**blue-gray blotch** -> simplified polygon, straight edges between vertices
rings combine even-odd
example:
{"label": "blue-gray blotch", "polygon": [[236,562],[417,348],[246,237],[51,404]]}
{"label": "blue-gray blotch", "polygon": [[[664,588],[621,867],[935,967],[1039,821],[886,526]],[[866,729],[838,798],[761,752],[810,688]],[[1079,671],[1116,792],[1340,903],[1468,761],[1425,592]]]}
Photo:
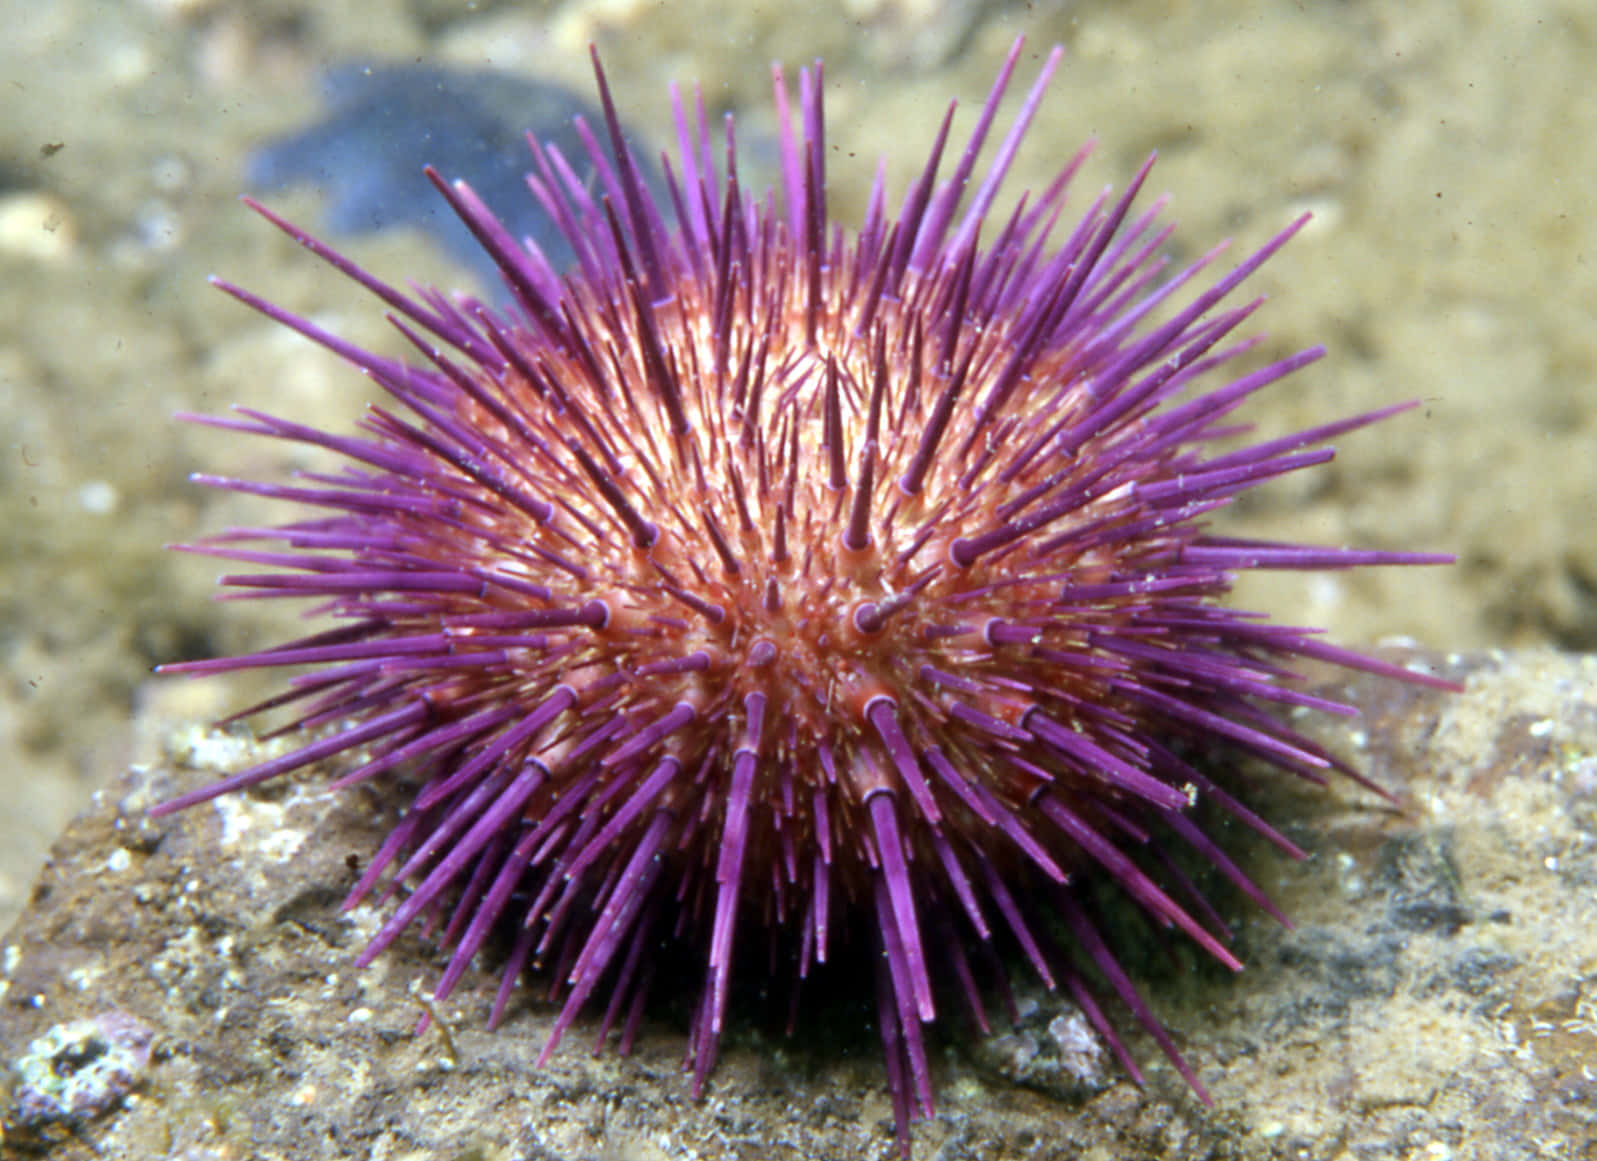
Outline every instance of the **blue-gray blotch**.
{"label": "blue-gray blotch", "polygon": [[[593,177],[572,119],[579,116],[604,140],[603,116],[593,104],[559,86],[494,70],[463,70],[413,63],[351,63],[329,68],[322,83],[326,112],[314,125],[264,143],[249,156],[246,179],[253,191],[269,193],[305,183],[321,187],[327,199],[325,228],[336,235],[361,235],[400,225],[417,227],[434,238],[454,259],[472,270],[485,289],[502,290],[495,265],[424,177],[423,166],[432,165],[447,179],[465,179],[517,238],[532,237],[558,271],[565,269],[574,258],[569,245],[528,189],[524,177],[535,165],[525,135],[556,146],[583,178]],[[648,147],[629,134],[628,143],[648,184],[660,184]]]}

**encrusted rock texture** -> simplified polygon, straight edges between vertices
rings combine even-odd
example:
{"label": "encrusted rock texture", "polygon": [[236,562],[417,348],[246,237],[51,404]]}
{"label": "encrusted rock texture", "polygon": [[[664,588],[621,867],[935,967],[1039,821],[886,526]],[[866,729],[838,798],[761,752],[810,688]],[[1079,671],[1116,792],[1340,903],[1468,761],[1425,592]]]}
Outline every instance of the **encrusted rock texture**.
{"label": "encrusted rock texture", "polygon": [[[394,815],[378,786],[327,795],[318,772],[153,821],[149,805],[258,758],[261,744],[187,725],[166,730],[166,760],[131,770],[61,835],[19,921],[0,946],[0,1104],[5,1158],[400,1159],[579,1161],[886,1159],[897,1156],[884,1072],[856,975],[835,982],[791,1038],[756,1000],[743,1006],[705,1098],[694,1101],[682,1070],[684,1001],[662,993],[631,1057],[589,1055],[596,1023],[581,1024],[544,1069],[533,1064],[554,1017],[540,981],[519,990],[503,1028],[483,1030],[497,978],[488,957],[443,1005],[427,998],[442,959],[421,933],[409,934],[365,971],[353,962],[388,906],[339,907]],[[1261,777],[1251,801],[1310,855],[1296,863],[1234,826],[1223,839],[1296,924],[1286,930],[1218,882],[1211,884],[1247,970],[1234,977],[1125,914],[1129,965],[1215,1098],[1205,1109],[1141,1034],[1128,1040],[1149,1081],[1139,1090],[1082,1037],[1076,1013],[1049,994],[1020,991],[1018,1028],[993,1003],[991,1039],[950,1018],[935,1038],[939,1116],[913,1128],[914,1155],[924,1161],[1230,1159],[1597,1160],[1597,659],[1540,652],[1426,659],[1468,685],[1457,697],[1360,677],[1326,686],[1363,708],[1357,721],[1308,723],[1313,731],[1398,796],[1395,805],[1342,780],[1324,789]]]}

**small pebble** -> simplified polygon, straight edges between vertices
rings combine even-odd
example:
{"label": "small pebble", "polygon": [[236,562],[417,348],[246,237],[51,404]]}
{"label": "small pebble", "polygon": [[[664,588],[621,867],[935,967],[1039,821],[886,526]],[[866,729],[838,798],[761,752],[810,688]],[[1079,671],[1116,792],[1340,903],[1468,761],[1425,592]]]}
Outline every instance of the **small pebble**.
{"label": "small pebble", "polygon": [[53,195],[40,191],[16,191],[0,197],[0,254],[23,259],[45,262],[62,261],[75,250],[78,234],[75,220],[65,202]]}

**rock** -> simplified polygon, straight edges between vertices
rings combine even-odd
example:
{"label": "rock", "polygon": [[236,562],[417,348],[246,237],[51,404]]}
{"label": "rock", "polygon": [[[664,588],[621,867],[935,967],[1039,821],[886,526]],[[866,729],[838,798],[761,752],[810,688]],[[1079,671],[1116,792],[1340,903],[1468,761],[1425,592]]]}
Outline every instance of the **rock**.
{"label": "rock", "polygon": [[[822,1002],[793,1040],[768,1030],[757,1011],[740,1013],[705,1099],[694,1101],[682,1071],[684,1011],[659,995],[633,1057],[590,1057],[573,1037],[542,1070],[533,1064],[555,1015],[536,987],[522,990],[498,1033],[483,1031],[495,983],[491,961],[441,1006],[426,997],[441,960],[419,936],[406,936],[365,971],[352,965],[387,908],[338,906],[392,820],[377,786],[329,796],[308,776],[151,821],[149,805],[251,760],[259,744],[191,729],[168,739],[172,760],[131,771],[65,831],[0,953],[0,1052],[12,1071],[3,1105],[6,1156],[113,1160],[158,1157],[416,1158],[653,1161],[669,1158],[885,1159],[896,1155],[884,1075],[872,1034],[846,1004]],[[914,1127],[916,1156],[939,1161],[1353,1158],[1597,1159],[1597,659],[1538,653],[1452,657],[1442,667],[1469,685],[1458,697],[1358,677],[1328,687],[1364,708],[1364,719],[1309,727],[1400,798],[1394,805],[1342,780],[1327,789],[1262,781],[1252,802],[1311,855],[1297,864],[1243,833],[1226,836],[1242,863],[1297,924],[1289,931],[1217,887],[1246,970],[1234,978],[1182,944],[1147,937],[1127,962],[1216,1102],[1206,1110],[1140,1034],[1127,1039],[1149,1082],[1140,1090],[1108,1064],[1104,1083],[1034,1088],[1005,1077],[971,1030],[953,1021],[937,1035],[938,1119]],[[43,1112],[21,1066],[47,1058],[67,1072],[106,1053],[60,1050],[62,1029],[93,1020],[154,1031],[147,1062],[117,1096],[73,1111]],[[1036,1045],[1071,1029],[1070,1010],[1025,1002]],[[994,1038],[1015,1035],[993,1003]]]}

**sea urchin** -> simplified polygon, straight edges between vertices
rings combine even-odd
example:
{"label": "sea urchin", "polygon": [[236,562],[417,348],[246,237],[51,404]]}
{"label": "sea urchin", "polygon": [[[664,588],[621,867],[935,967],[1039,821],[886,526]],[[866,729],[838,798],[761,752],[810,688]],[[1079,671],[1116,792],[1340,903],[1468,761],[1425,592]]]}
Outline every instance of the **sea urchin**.
{"label": "sea urchin", "polygon": [[1291,851],[1295,848],[1231,794],[1218,750],[1311,778],[1346,765],[1278,720],[1274,707],[1353,713],[1301,689],[1289,666],[1304,658],[1441,686],[1447,684],[1221,605],[1236,571],[1441,563],[1445,556],[1250,541],[1208,534],[1204,518],[1256,484],[1330,460],[1329,439],[1404,410],[1405,404],[1250,446],[1217,445],[1249,396],[1321,356],[1314,348],[1226,381],[1218,373],[1258,341],[1231,338],[1259,303],[1221,304],[1304,223],[1301,217],[1231,272],[1180,302],[1219,251],[1167,274],[1157,208],[1132,214],[1147,165],[1118,199],[1098,198],[1060,241],[1050,241],[1081,153],[1037,196],[990,221],[997,193],[1060,54],[1052,53],[984,176],[974,169],[1021,51],[1014,46],[949,177],[938,179],[953,109],[895,217],[879,174],[857,233],[828,222],[821,67],[801,73],[797,133],[779,70],[780,189],[762,201],[740,188],[731,125],[714,147],[704,114],[673,95],[680,149],[656,198],[628,151],[595,55],[609,149],[583,125],[584,159],[532,142],[531,190],[576,252],[569,273],[508,235],[469,188],[428,175],[500,269],[509,305],[394,290],[258,205],[265,217],[386,302],[418,364],[365,352],[231,284],[222,289],[355,364],[409,413],[373,408],[353,437],[250,411],[201,423],[330,449],[350,465],[293,485],[201,476],[202,483],[306,505],[321,514],[278,527],[234,529],[192,548],[272,570],[222,578],[254,597],[313,597],[336,626],[260,653],[167,666],[188,673],[314,665],[284,694],[245,713],[291,704],[318,740],[157,808],[173,811],[351,751],[361,759],[335,786],[379,778],[413,799],[351,895],[360,900],[383,878],[406,894],[361,957],[369,962],[419,917],[437,921],[451,957],[436,990],[446,995],[494,929],[512,933],[495,1023],[524,967],[547,969],[562,1000],[545,1058],[590,1000],[607,999],[600,1037],[621,1019],[623,1050],[634,1036],[658,945],[693,948],[704,969],[687,1062],[702,1089],[723,1032],[734,965],[758,941],[798,982],[863,929],[876,965],[879,1020],[899,1128],[934,1107],[923,1031],[951,1001],[982,1019],[979,981],[1023,962],[1049,987],[1064,986],[1135,1076],[1095,993],[1114,993],[1202,1096],[1203,1090],[1127,977],[1074,885],[1090,872],[1233,968],[1218,919],[1166,855],[1185,845],[1268,909],[1270,903],[1193,819],[1201,799]]}

